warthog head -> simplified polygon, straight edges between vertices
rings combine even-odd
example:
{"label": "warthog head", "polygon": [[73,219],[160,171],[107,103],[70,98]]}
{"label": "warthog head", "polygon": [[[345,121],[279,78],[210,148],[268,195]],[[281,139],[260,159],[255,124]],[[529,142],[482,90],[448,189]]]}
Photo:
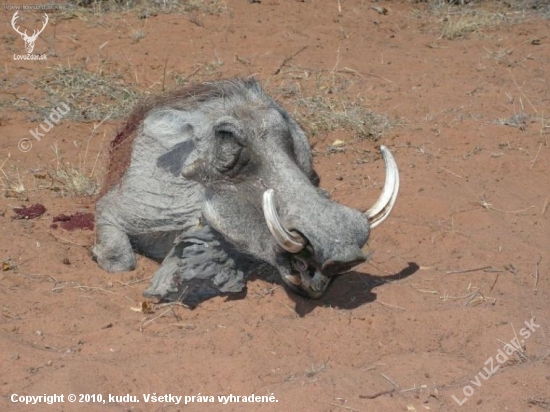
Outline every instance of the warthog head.
{"label": "warthog head", "polygon": [[[266,94],[255,80],[237,80],[206,84],[174,94],[161,103],[152,105],[143,117],[141,133],[159,139],[164,138],[169,150],[157,158],[156,165],[170,173],[172,178],[196,182],[203,193],[201,208],[205,221],[241,252],[268,263],[277,269],[286,285],[294,291],[311,298],[319,298],[324,294],[331,278],[350,270],[368,258],[362,250],[369,236],[370,229],[383,221],[388,215],[396,200],[399,183],[397,167],[389,151],[382,145],[381,150],[386,166],[386,183],[380,198],[365,214],[330,200],[324,191],[318,188],[319,179],[313,170],[311,150],[305,134],[297,123],[272,99]],[[138,157],[134,152],[132,162]]]}

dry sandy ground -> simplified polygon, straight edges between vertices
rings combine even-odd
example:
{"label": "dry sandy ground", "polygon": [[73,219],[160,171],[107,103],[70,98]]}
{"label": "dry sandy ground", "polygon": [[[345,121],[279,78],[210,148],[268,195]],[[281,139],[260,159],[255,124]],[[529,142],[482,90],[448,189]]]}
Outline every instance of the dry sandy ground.
{"label": "dry sandy ground", "polygon": [[[13,10],[3,10],[0,31],[3,62],[1,70],[0,166],[4,197],[0,198],[0,305],[0,411],[230,411],[234,410],[385,411],[542,411],[550,409],[550,144],[550,21],[543,16],[505,7],[504,2],[483,4],[487,12],[471,16],[470,7],[431,7],[426,3],[358,1],[230,0],[186,13],[142,13],[141,9],[97,15],[87,12],[50,12],[50,22],[36,42],[35,53],[47,53],[47,61],[14,61],[12,55],[24,53],[23,41],[10,26]],[[141,294],[158,264],[141,257],[136,271],[114,276],[103,272],[88,256],[88,247],[94,243],[94,231],[50,229],[54,215],[94,211],[94,196],[69,196],[59,173],[71,167],[102,179],[107,159],[107,143],[121,123],[116,109],[127,103],[117,96],[110,100],[101,88],[93,99],[83,92],[66,97],[72,112],[38,142],[29,135],[55,106],[44,91],[55,69],[66,79],[77,69],[106,77],[118,75],[117,84],[151,94],[180,83],[254,74],[311,131],[321,183],[340,203],[364,209],[378,196],[385,173],[375,145],[383,143],[393,151],[401,170],[401,193],[391,217],[371,234],[372,260],[353,273],[339,278],[321,301],[307,301],[264,279],[249,280],[247,294],[236,299],[214,298],[191,310],[183,307],[150,305],[152,314],[134,310],[143,304]],[[332,130],[313,121],[360,107],[388,117],[393,125],[377,140],[356,136],[360,123]],[[68,394],[134,395],[142,402],[68,403]],[[143,394],[214,397],[214,403],[143,403]],[[11,395],[65,394],[65,403],[28,405],[11,402]],[[220,404],[217,395],[273,395],[278,402]],[[13,220],[13,207],[42,203],[48,211],[36,220]],[[40,14],[21,11],[22,27],[40,27]],[[87,114],[105,103],[114,114],[102,123],[105,112]],[[18,149],[19,140],[30,137],[33,148],[25,154]],[[474,31],[455,38],[457,27],[472,22]],[[313,107],[321,98],[333,103],[329,110]],[[522,342],[513,352],[506,345],[516,336]],[[329,148],[337,138],[346,142],[335,151]],[[95,85],[82,85],[84,92],[92,93]],[[375,11],[372,6],[387,8],[386,14]]]}

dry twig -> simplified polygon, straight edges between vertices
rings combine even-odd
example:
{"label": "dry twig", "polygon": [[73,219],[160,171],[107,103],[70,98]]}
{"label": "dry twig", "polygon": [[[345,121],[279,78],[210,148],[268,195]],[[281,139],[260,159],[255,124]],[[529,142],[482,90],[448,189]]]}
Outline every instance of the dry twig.
{"label": "dry twig", "polygon": [[296,56],[307,48],[309,46],[305,45],[307,46],[304,46],[300,49],[294,53],[290,56],[284,59],[280,66],[277,69],[273,74],[276,75],[278,75],[284,66],[285,66]]}
{"label": "dry twig", "polygon": [[359,395],[359,398],[364,399],[374,399],[380,396],[385,395],[390,395],[394,393],[396,389],[394,388],[387,390],[378,392],[372,395]]}

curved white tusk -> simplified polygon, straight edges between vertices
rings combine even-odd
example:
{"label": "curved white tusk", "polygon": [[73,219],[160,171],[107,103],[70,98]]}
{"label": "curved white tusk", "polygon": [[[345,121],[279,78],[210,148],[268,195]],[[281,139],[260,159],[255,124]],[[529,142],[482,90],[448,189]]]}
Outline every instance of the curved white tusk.
{"label": "curved white tusk", "polygon": [[269,189],[264,192],[262,202],[262,207],[267,225],[269,230],[279,246],[280,246],[285,250],[291,253],[296,253],[302,250],[308,242],[296,231],[289,231],[282,225],[275,206],[273,189]]}
{"label": "curved white tusk", "polygon": [[389,215],[395,203],[399,189],[399,173],[397,165],[390,151],[384,146],[379,146],[386,165],[386,178],[384,187],[381,196],[372,207],[365,212],[365,214],[370,223],[370,227],[373,228],[383,222]]}
{"label": "curved white tusk", "polygon": [[286,280],[294,285],[299,286],[301,286],[302,283],[300,277],[295,275],[284,275],[285,280]]}

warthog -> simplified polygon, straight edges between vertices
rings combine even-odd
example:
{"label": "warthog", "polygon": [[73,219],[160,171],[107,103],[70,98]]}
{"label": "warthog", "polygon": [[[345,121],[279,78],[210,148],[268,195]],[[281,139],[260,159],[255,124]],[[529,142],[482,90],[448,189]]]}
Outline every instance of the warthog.
{"label": "warthog", "polygon": [[312,167],[312,153],[304,132],[282,107],[266,94],[256,80],[233,79],[202,84],[178,90],[149,100],[136,108],[111,144],[111,158],[107,183],[96,205],[97,238],[92,253],[101,267],[109,272],[130,271],[137,265],[134,250],[163,262],[144,295],[194,304],[213,295],[240,291],[244,288],[247,275],[262,262],[277,270],[285,284],[293,291],[311,298],[322,297],[332,278],[351,269],[368,258],[361,249],[367,241],[370,229],[386,219],[395,202],[399,185],[398,169],[387,147],[380,147],[386,166],[386,182],[379,200],[365,214],[330,200],[326,192],[318,187],[319,179]]}

